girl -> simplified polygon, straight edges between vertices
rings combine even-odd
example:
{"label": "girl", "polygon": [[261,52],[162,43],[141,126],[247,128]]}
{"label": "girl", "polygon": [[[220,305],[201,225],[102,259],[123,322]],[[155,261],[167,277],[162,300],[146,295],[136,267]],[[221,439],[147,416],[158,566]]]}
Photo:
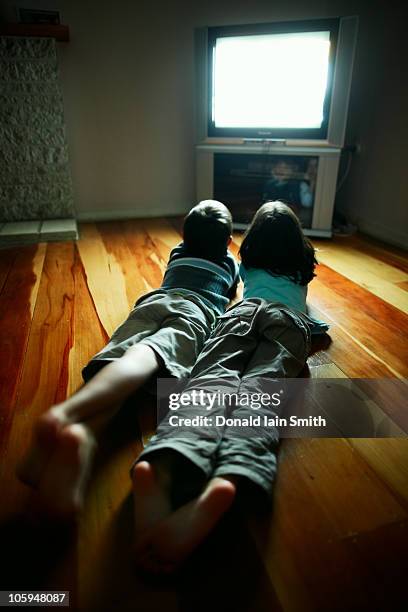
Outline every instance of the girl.
{"label": "girl", "polygon": [[[160,424],[156,434],[137,461],[132,473],[136,513],[136,546],[141,567],[154,572],[171,571],[203,540],[231,505],[237,491],[249,483],[269,495],[276,473],[277,429],[260,427],[244,428],[233,426],[216,427],[216,418],[226,414],[234,417],[234,422],[240,422],[254,414],[253,408],[235,401],[232,411],[222,400],[213,401],[226,393],[249,394],[267,390],[269,384],[279,379],[297,377],[305,365],[309,353],[311,333],[322,333],[328,329],[327,324],[311,319],[306,313],[307,284],[313,279],[316,262],[314,248],[304,235],[297,217],[287,205],[278,201],[265,203],[258,211],[246,233],[240,249],[241,261],[240,273],[244,283],[244,299],[222,315],[194,366],[177,413],[171,413],[173,426],[167,417]],[[212,418],[200,427],[183,427],[182,422],[204,414]],[[183,488],[192,501],[178,500],[176,511],[172,512],[172,491]],[[193,400],[201,390],[213,397],[210,408]],[[274,416],[271,405],[257,406],[256,414],[262,418]],[[174,427],[174,414],[180,426]]]}

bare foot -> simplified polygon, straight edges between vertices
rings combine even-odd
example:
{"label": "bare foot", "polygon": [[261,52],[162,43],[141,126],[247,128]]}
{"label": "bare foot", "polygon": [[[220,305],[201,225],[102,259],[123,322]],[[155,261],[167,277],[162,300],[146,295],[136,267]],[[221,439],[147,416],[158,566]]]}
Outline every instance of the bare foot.
{"label": "bare foot", "polygon": [[74,519],[83,506],[85,493],[91,470],[96,447],[96,441],[90,430],[84,424],[73,424],[65,427],[58,432],[56,445],[38,484],[37,491],[37,505],[42,513],[55,520],[69,520]]}
{"label": "bare foot", "polygon": [[137,560],[140,564],[144,557],[149,554],[151,540],[156,526],[171,513],[170,494],[170,476],[166,477],[165,471],[156,468],[146,461],[141,461],[135,465],[132,475],[134,502],[135,536],[135,540],[134,544]]}
{"label": "bare foot", "polygon": [[181,507],[158,525],[149,543],[149,554],[145,555],[140,564],[145,570],[155,573],[170,573],[176,570],[187,558],[204,540],[231,506],[235,496],[236,488],[232,482],[224,478],[217,477],[210,480],[202,494],[197,498]]}
{"label": "bare foot", "polygon": [[65,424],[65,419],[56,405],[49,410],[39,418],[34,428],[32,443],[30,448],[26,456],[17,468],[17,475],[22,482],[34,488],[38,486],[40,479],[57,444],[59,434]]}

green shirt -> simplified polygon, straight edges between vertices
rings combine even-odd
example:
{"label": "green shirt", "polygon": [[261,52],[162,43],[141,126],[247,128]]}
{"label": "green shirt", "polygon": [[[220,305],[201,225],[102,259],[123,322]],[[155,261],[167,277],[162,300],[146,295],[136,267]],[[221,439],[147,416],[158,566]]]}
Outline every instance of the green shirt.
{"label": "green shirt", "polygon": [[311,334],[317,334],[326,332],[329,328],[328,324],[313,318],[308,315],[306,302],[307,294],[307,286],[298,284],[286,276],[274,274],[264,269],[258,268],[246,268],[241,262],[240,269],[240,276],[244,283],[244,290],[243,295],[244,299],[258,297],[273,302],[279,302],[287,306],[294,311],[298,311],[308,316],[311,323]]}

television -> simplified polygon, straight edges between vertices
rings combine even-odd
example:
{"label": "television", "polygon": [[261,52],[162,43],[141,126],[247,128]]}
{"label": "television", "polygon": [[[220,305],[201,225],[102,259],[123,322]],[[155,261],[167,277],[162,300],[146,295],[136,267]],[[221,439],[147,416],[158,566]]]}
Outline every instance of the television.
{"label": "television", "polygon": [[218,198],[231,207],[236,227],[244,227],[261,203],[272,199],[280,199],[289,203],[299,216],[306,232],[312,235],[330,236],[339,161],[344,141],[358,23],[358,17],[353,17],[200,28],[196,33],[196,40],[197,198]]}

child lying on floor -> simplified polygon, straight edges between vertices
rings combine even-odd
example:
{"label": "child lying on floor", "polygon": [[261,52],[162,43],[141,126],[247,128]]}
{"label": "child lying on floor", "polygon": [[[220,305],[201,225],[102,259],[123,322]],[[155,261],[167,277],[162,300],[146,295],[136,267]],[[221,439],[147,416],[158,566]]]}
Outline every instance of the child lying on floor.
{"label": "child lying on floor", "polygon": [[114,333],[110,341],[90,362],[83,370],[85,385],[76,393],[61,404],[51,407],[39,420],[35,428],[32,449],[18,471],[20,479],[37,490],[44,511],[57,518],[71,518],[82,507],[86,483],[89,476],[96,443],[96,435],[118,411],[124,400],[155,375],[181,377],[188,375],[210,332],[216,316],[222,314],[236,291],[238,280],[237,264],[227,248],[231,240],[232,220],[229,210],[220,202],[210,200],[202,202],[193,208],[184,220],[183,242],[172,251],[161,288],[139,298],[127,319]]}
{"label": "child lying on floor", "polygon": [[[311,333],[322,333],[328,329],[327,324],[311,319],[306,313],[307,286],[314,276],[316,261],[313,247],[303,234],[299,221],[290,208],[280,201],[263,204],[255,216],[241,245],[241,273],[244,283],[244,299],[222,315],[194,366],[184,395],[193,391],[217,389],[258,391],[259,380],[297,377],[304,367],[309,353]],[[190,429],[187,435],[164,419],[149,444],[137,460],[132,473],[135,499],[136,546],[139,566],[154,573],[170,572],[177,568],[214,527],[233,502],[236,492],[247,482],[270,495],[276,472],[277,430],[262,431],[255,435],[238,435],[227,427],[222,432],[206,427]],[[175,490],[188,487],[188,479],[191,485],[190,500],[172,510],[172,495]],[[177,412],[179,419],[203,414],[203,407],[180,406]],[[234,417],[249,417],[252,409],[240,406],[232,412]],[[257,414],[272,414],[269,406],[258,409]],[[211,410],[211,416],[226,409],[221,405]]]}

